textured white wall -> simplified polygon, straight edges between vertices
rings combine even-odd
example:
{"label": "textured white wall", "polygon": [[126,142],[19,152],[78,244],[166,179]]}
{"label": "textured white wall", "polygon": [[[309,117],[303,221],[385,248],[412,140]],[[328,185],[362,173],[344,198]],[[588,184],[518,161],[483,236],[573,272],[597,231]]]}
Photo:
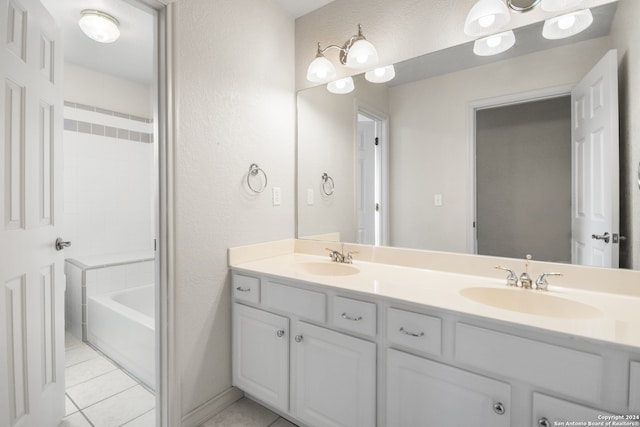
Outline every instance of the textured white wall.
{"label": "textured white wall", "polygon": [[[181,378],[181,412],[185,414],[231,387],[231,342],[230,287],[226,253],[228,247],[294,237],[295,106],[294,85],[294,21],[269,0],[190,0],[176,2],[176,106],[179,118],[175,153],[176,269],[176,346]],[[254,161],[268,174],[269,185],[263,194],[257,195],[249,193],[244,182],[249,166]],[[272,187],[282,188],[282,205],[275,207],[271,203]]]}
{"label": "textured white wall", "polygon": [[[414,57],[472,40],[463,33],[464,22],[467,13],[477,0],[337,0],[296,20],[296,88],[301,89],[315,85],[306,80],[306,69],[315,56],[317,43],[320,42],[322,47],[332,44],[342,45],[351,36],[357,33],[357,23],[362,24],[365,37],[375,45],[379,54],[381,64],[396,63]],[[511,13],[512,18],[508,28],[515,28],[539,21],[551,15],[538,8],[534,11],[524,14]],[[326,56],[337,65],[339,76],[358,74],[338,64],[337,50],[333,49],[327,52]],[[612,2],[616,0],[586,0],[579,8],[590,7]]]}
{"label": "textured white wall", "polygon": [[153,108],[151,87],[102,73],[69,63],[65,63],[64,74],[64,97],[65,101],[92,106],[145,118],[153,118]]}
{"label": "textured white wall", "polygon": [[613,24],[611,36],[613,47],[618,49],[619,61],[620,109],[620,124],[621,154],[624,159],[621,164],[621,232],[626,235],[627,239],[621,246],[621,262],[624,267],[636,269],[640,269],[640,224],[638,219],[640,215],[640,190],[638,184],[640,169],[640,28],[640,1],[626,0],[621,2]]}
{"label": "textured white wall", "polygon": [[[561,47],[394,87],[389,92],[391,118],[390,191],[390,227],[391,245],[396,246],[458,252],[466,252],[471,190],[469,186],[469,150],[467,136],[467,107],[470,102],[561,85],[577,83],[582,77],[604,54],[610,45],[607,37],[576,44],[572,47]],[[432,196],[437,193],[443,194],[443,206],[435,208]]]}

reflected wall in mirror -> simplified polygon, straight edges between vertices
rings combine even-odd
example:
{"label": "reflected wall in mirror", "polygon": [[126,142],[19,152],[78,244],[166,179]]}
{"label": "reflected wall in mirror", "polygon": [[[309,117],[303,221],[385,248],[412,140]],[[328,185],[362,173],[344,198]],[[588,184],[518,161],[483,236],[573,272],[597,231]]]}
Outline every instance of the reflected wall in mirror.
{"label": "reflected wall in mirror", "polygon": [[[374,202],[373,219],[379,243],[392,246],[466,253],[483,253],[483,245],[476,242],[483,225],[476,211],[482,201],[476,202],[475,113],[506,104],[518,104],[523,98],[538,100],[570,96],[571,91],[610,49],[627,49],[638,32],[631,20],[619,16],[625,3],[633,0],[620,1],[593,9],[595,21],[591,32],[555,43],[544,41],[539,46],[532,35],[541,33],[542,23],[516,30],[516,45],[509,53],[490,58],[474,57],[471,43],[396,64],[397,77],[386,85],[371,84],[359,75],[355,79],[356,90],[349,95],[333,95],[323,86],[298,92],[298,237],[371,244],[361,204]],[[536,260],[568,262],[567,243],[571,237],[571,217],[563,220],[565,227],[557,228],[557,220],[545,214],[544,205],[573,213],[571,197],[566,197],[567,177],[571,177],[571,164],[566,164],[561,183],[551,176],[546,163],[568,157],[564,154],[540,153],[538,149],[549,143],[550,129],[548,124],[538,130],[528,129],[524,132],[537,146],[526,151],[499,149],[505,165],[497,175],[502,181],[506,213],[513,224],[489,233],[495,238],[486,254],[515,257],[532,252]],[[358,115],[364,111],[379,119],[378,148],[374,155],[375,179],[366,179],[362,162],[362,131],[358,126]],[[636,87],[637,75],[628,75],[620,68],[620,110],[622,126],[632,126],[624,120],[640,101],[626,92]],[[620,209],[621,229],[612,230],[609,234],[625,233],[625,228],[640,213],[624,200],[624,192]],[[547,181],[541,187],[563,187],[566,192],[548,196],[530,184],[537,170]],[[331,196],[320,196],[321,174],[326,171],[335,178],[335,193]],[[558,124],[559,117],[570,115],[567,111],[549,117],[548,109],[531,106],[532,111],[542,111],[565,137],[571,133],[566,124]],[[620,154],[621,176],[626,179],[625,170],[629,168],[629,143],[622,140]],[[551,237],[536,240],[519,232],[534,232],[556,226]],[[632,260],[622,241],[621,266],[632,267]],[[509,156],[526,157],[521,167]],[[376,185],[373,191],[359,186],[364,182]],[[535,212],[525,207],[532,204],[542,208]],[[524,207],[519,214],[509,203]],[[605,193],[610,195],[618,190],[613,185]],[[564,247],[560,252],[545,248],[546,243],[551,248]],[[499,187],[489,183],[485,190]],[[488,123],[497,124],[500,120],[489,119]],[[493,134],[505,133],[494,127]],[[368,191],[375,196],[363,197]]]}

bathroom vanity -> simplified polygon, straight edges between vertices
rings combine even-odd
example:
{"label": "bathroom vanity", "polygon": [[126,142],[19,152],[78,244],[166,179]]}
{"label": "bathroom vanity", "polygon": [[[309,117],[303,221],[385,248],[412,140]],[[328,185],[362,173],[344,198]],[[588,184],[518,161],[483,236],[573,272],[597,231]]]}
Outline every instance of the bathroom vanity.
{"label": "bathroom vanity", "polygon": [[[579,267],[555,266],[568,272],[562,280],[554,278],[548,292],[508,287],[502,274],[491,265],[501,259],[477,256],[474,266],[465,265],[465,256],[350,245],[349,250],[360,249],[366,262],[355,259],[353,264],[337,264],[323,254],[326,243],[285,241],[230,250],[233,300],[233,384],[258,401],[302,426],[557,426],[561,422],[630,422],[622,425],[640,425],[640,290],[634,290],[632,283],[640,275],[636,272],[621,273],[620,282],[607,293],[567,285],[582,272]],[[434,263],[434,256],[444,269],[419,268]],[[547,265],[533,263],[531,267],[537,275]]]}

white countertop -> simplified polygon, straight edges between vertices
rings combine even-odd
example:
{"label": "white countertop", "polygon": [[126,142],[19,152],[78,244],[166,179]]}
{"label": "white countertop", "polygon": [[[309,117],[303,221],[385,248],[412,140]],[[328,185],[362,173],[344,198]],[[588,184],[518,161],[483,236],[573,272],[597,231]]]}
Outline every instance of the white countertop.
{"label": "white countertop", "polygon": [[[247,247],[252,256],[240,256],[239,248],[230,249],[230,266],[235,269],[313,283],[353,292],[372,295],[473,315],[626,346],[640,348],[640,296],[601,292],[575,287],[549,285],[549,292],[506,287],[506,279],[476,275],[455,273],[430,269],[354,260],[353,265],[360,270],[357,274],[341,276],[327,276],[312,274],[300,267],[303,262],[332,263],[328,257],[293,251],[293,246],[279,242],[279,246],[268,255],[256,256],[259,252],[253,247]],[[475,301],[461,295],[460,290],[473,287],[493,288],[522,293],[542,294],[566,299],[591,306],[597,310],[593,316],[586,318],[575,318],[566,313],[548,316],[530,314],[499,308]],[[534,281],[537,276],[532,274]]]}

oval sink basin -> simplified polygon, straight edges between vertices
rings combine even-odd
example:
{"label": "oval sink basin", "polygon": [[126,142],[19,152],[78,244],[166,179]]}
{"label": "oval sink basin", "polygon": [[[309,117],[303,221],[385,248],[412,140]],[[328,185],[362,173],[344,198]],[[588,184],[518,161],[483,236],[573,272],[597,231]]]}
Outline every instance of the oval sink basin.
{"label": "oval sink basin", "polygon": [[324,276],[344,276],[357,274],[361,271],[356,267],[350,264],[346,264],[331,262],[306,262],[297,264],[297,269],[302,272],[315,275]]}
{"label": "oval sink basin", "polygon": [[464,297],[483,304],[512,311],[543,316],[561,318],[591,318],[599,316],[601,312],[593,306],[543,293],[541,291],[521,289],[505,288],[491,288],[476,287],[462,289],[459,293]]}

